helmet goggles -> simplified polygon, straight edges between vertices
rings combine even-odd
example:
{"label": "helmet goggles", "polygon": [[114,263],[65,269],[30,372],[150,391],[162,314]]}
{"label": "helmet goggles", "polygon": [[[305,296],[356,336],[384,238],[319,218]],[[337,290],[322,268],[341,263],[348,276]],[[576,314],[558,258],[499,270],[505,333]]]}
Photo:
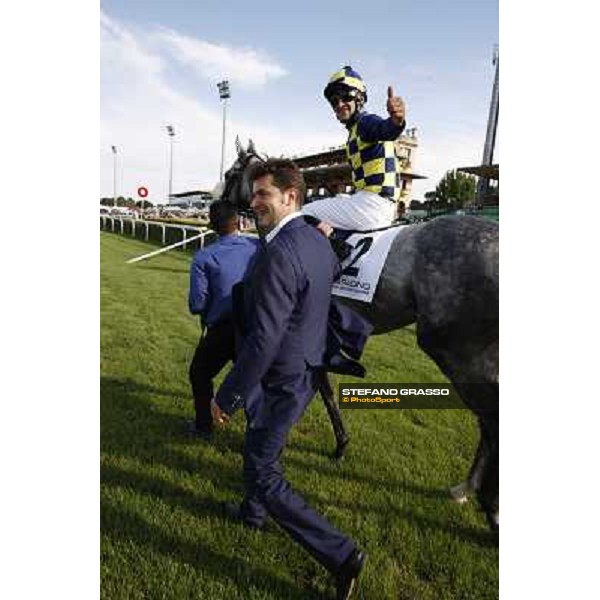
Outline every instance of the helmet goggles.
{"label": "helmet goggles", "polygon": [[327,99],[331,106],[335,109],[340,101],[346,103],[357,100],[359,94],[358,90],[340,86],[340,88],[333,90],[327,95]]}

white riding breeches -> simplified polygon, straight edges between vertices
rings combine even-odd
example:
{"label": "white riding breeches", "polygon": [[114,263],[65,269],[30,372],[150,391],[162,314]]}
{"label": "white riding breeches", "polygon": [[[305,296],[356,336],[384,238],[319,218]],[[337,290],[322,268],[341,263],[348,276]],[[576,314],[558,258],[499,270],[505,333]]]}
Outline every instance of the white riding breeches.
{"label": "white riding breeches", "polygon": [[339,194],[335,196],[314,201],[302,207],[302,213],[315,217],[330,224],[335,228],[361,231],[380,228],[389,226],[396,217],[396,203],[370,191],[359,191],[353,194]]}

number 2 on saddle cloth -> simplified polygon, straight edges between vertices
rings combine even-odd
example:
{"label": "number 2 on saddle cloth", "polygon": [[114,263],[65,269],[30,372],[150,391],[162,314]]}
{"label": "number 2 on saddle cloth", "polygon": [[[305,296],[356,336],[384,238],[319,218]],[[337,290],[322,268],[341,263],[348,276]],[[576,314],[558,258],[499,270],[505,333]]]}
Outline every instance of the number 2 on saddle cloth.
{"label": "number 2 on saddle cloth", "polygon": [[334,251],[338,257],[340,264],[349,258],[353,251],[357,251],[351,262],[341,271],[340,275],[346,275],[352,277],[358,277],[358,268],[353,265],[369,250],[373,243],[373,237],[362,237],[354,247],[346,241],[356,231],[334,230],[330,238],[330,242]]}
{"label": "number 2 on saddle cloth", "polygon": [[[358,273],[358,269],[353,266],[359,259],[364,254],[369,250],[374,240],[369,237],[360,239],[355,248],[346,241],[356,231],[351,231],[338,229],[334,229],[333,232],[329,238],[332,248],[337,256],[340,263],[342,263],[349,258],[353,250],[360,248],[360,250],[353,259],[351,263],[344,268],[338,276],[345,275],[356,277]],[[309,215],[305,215],[304,218],[311,225],[316,226],[320,223],[319,219]]]}

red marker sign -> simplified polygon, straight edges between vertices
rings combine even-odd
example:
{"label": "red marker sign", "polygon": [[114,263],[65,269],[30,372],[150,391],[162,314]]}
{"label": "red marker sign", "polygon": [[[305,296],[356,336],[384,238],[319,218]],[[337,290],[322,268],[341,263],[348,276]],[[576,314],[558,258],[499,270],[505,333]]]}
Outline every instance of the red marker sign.
{"label": "red marker sign", "polygon": [[148,196],[148,189],[145,187],[142,186],[137,189],[137,193],[139,197],[144,198]]}

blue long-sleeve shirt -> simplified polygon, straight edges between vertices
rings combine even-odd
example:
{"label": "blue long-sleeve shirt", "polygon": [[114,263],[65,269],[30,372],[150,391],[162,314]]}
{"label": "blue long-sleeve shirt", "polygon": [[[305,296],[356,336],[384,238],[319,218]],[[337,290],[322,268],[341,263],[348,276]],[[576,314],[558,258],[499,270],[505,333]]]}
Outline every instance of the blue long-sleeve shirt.
{"label": "blue long-sleeve shirt", "polygon": [[207,326],[211,326],[222,319],[230,316],[232,312],[232,289],[235,284],[243,280],[253,257],[260,244],[258,239],[233,234],[220,237],[217,241],[206,248],[198,251],[194,256],[190,270],[190,283],[188,301],[190,313],[200,315]]}
{"label": "blue long-sleeve shirt", "polygon": [[358,119],[358,132],[361,139],[368,142],[387,141],[393,141],[401,134],[405,126],[405,122],[400,125],[395,124],[391,117],[386,119],[371,113],[363,112],[357,114],[346,127],[349,131]]}

